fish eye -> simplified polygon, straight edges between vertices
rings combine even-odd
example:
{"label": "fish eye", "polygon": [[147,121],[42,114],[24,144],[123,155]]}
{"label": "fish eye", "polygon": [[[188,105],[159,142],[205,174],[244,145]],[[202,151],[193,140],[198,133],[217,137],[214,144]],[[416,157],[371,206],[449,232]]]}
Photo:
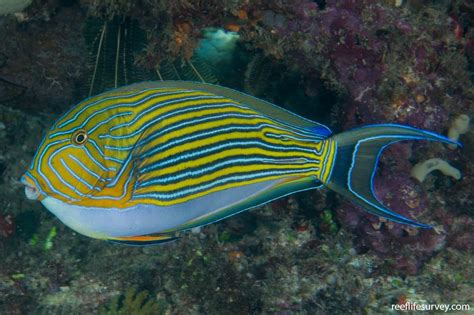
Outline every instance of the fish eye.
{"label": "fish eye", "polygon": [[88,138],[88,135],[86,131],[82,129],[75,131],[72,136],[72,142],[77,145],[82,145],[86,143]]}

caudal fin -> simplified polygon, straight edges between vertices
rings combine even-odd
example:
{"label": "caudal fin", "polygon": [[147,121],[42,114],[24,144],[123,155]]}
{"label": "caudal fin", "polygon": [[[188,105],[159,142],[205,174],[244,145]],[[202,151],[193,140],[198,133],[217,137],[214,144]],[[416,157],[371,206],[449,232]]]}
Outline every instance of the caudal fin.
{"label": "caudal fin", "polygon": [[417,222],[396,213],[385,207],[377,198],[374,193],[373,186],[373,181],[379,158],[383,150],[388,146],[394,143],[405,140],[421,140],[438,141],[451,144],[459,145],[460,144],[440,135],[430,132],[402,125],[388,124],[382,124],[363,127],[338,134],[331,138],[337,142],[337,150],[332,172],[328,180],[324,185],[348,198],[362,207],[369,212],[390,220],[397,222],[425,228],[431,228],[431,226]]}

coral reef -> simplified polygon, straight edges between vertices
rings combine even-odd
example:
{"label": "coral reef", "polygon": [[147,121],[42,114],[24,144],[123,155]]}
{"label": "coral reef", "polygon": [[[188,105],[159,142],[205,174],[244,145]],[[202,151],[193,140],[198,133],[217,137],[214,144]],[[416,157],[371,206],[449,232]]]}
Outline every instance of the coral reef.
{"label": "coral reef", "polygon": [[[336,132],[364,124],[387,122],[403,123],[445,134],[459,115],[473,116],[472,72],[474,57],[472,6],[469,1],[424,1],[326,0],[251,1],[81,0],[77,1],[36,1],[20,16],[0,17],[0,55],[7,57],[0,71],[1,79],[27,88],[23,93],[12,93],[8,99],[0,95],[0,245],[2,252],[0,271],[0,313],[77,313],[118,312],[128,305],[157,309],[164,313],[343,313],[379,313],[388,311],[391,304],[413,301],[435,303],[472,303],[474,232],[474,134],[472,128],[460,137],[465,149],[448,150],[444,145],[411,142],[396,144],[384,151],[374,180],[377,197],[398,213],[434,226],[429,231],[380,220],[327,191],[304,192],[272,203],[261,208],[183,236],[181,241],[165,246],[141,248],[124,247],[84,238],[61,225],[38,204],[25,199],[18,179],[31,160],[41,136],[55,118],[49,113],[58,113],[84,97],[88,87],[87,50],[81,30],[88,16],[110,21],[132,18],[147,35],[147,49],[134,53],[132,62],[150,70],[166,71],[166,65],[188,62],[198,51],[204,28],[222,28],[238,32],[239,39],[230,62],[225,67],[228,84],[245,88],[288,108],[331,125]],[[412,166],[432,158],[443,159],[462,172],[459,180],[433,172],[421,183],[410,177]]]}

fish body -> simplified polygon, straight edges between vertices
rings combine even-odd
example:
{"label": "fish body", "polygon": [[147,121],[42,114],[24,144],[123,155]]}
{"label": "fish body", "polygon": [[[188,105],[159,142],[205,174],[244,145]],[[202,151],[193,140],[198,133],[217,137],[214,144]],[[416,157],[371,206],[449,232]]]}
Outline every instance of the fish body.
{"label": "fish body", "polygon": [[399,125],[374,125],[335,135],[325,126],[298,116],[272,104],[228,88],[196,82],[163,81],[139,83],[103,93],[85,100],[74,107],[54,124],[41,143],[29,169],[22,178],[27,196],[31,199],[38,199],[65,224],[80,233],[91,237],[122,242],[134,245],[151,244],[174,239],[177,232],[212,223],[294,192],[326,186],[353,200],[368,211],[398,222],[427,227],[394,213],[385,207],[374,197],[372,180],[380,152],[390,143],[410,139],[433,140],[453,143],[449,139],[429,132]]}

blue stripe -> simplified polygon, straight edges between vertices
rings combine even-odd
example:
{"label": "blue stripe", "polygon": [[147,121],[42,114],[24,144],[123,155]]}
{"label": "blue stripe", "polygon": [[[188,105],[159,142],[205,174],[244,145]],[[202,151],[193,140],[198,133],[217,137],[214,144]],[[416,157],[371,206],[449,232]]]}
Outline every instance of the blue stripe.
{"label": "blue stripe", "polygon": [[[214,162],[211,166],[205,167],[200,167],[197,169],[190,171],[182,172],[175,175],[171,175],[163,176],[152,178],[135,186],[138,187],[145,187],[157,184],[165,184],[186,178],[196,177],[222,168],[230,165],[267,164],[280,165],[284,162],[294,165],[308,164],[312,162],[317,165],[319,161],[310,161],[306,159],[299,159],[299,161],[295,161],[295,157],[290,161],[284,158],[280,159],[262,158],[261,156],[256,158],[246,157],[233,157],[233,158],[218,162]],[[320,169],[316,167],[318,170]]]}
{"label": "blue stripe", "polygon": [[129,154],[127,158],[121,167],[120,171],[115,176],[114,180],[110,182],[107,186],[108,187],[112,187],[116,185],[120,178],[124,173],[125,171],[132,159],[132,154]]}
{"label": "blue stripe", "polygon": [[94,196],[90,195],[89,197],[90,199],[99,200],[123,200],[123,198],[127,195],[128,189],[130,182],[133,177],[134,173],[133,169],[132,169],[129,174],[127,179],[125,183],[124,183],[122,195],[115,197],[109,195],[105,196]]}
{"label": "blue stripe", "polygon": [[[99,146],[94,140],[90,139],[89,140],[88,142],[90,142],[98,152],[102,159],[104,159],[106,162],[107,160],[120,164],[124,163],[123,162],[123,160],[113,157],[106,156],[105,154]],[[108,171],[109,170],[115,170],[114,168],[110,167],[109,167],[105,169]]]}
{"label": "blue stripe", "polygon": [[245,175],[241,175],[226,177],[220,180],[213,181],[204,185],[200,184],[193,188],[183,189],[176,192],[164,193],[156,193],[134,194],[133,199],[138,199],[149,198],[161,200],[166,200],[179,198],[184,196],[193,194],[210,189],[216,186],[223,185],[230,182],[243,182],[247,180],[250,180],[264,177],[289,174],[294,175],[301,173],[306,173],[312,171],[316,171],[316,168],[305,168],[307,169],[296,170],[292,169],[286,170],[270,171],[266,171]]}
{"label": "blue stripe", "polygon": [[[57,126],[57,128],[62,128],[71,123],[75,122],[79,116],[89,108],[93,107],[103,102],[106,102],[112,100],[120,100],[122,101],[128,98],[132,98],[141,94],[144,94],[149,91],[153,90],[160,91],[158,90],[168,89],[170,88],[150,88],[134,92],[131,94],[122,94],[98,100],[86,106],[75,114],[73,117]],[[132,102],[126,103],[120,102],[120,104],[107,106],[104,110],[100,111],[101,112],[115,108],[126,107],[129,105],[136,106],[152,98],[169,95],[193,92],[195,91],[181,90],[176,91],[158,94],[152,94],[148,96],[143,100],[134,103]],[[61,117],[58,122],[65,118],[70,112],[85,102],[90,98],[88,98],[76,106],[72,108]],[[92,115],[98,114],[95,111]],[[97,97],[96,95],[91,98]]]}
{"label": "blue stripe", "polygon": [[[148,137],[141,140],[137,146],[138,147],[144,146],[153,140],[161,136],[169,133],[175,130],[185,129],[188,125],[195,126],[201,123],[212,121],[217,121],[221,119],[232,118],[245,118],[249,120],[254,119],[261,119],[265,117],[259,115],[239,114],[234,114],[230,115],[228,113],[220,115],[214,115],[212,114],[208,116],[204,116],[203,118],[195,119],[194,118],[172,125],[162,128],[158,132],[150,134]],[[271,126],[275,128],[277,127]]]}
{"label": "blue stripe", "polygon": [[[402,223],[409,223],[421,227],[430,228],[431,226],[419,223],[418,223],[399,214],[390,210],[373,203],[352,189],[352,171],[355,166],[357,153],[359,148],[360,144],[364,142],[379,139],[385,139],[389,138],[400,139],[389,143],[392,144],[400,141],[407,140],[429,140],[429,138],[418,136],[394,135],[381,135],[381,136],[365,138],[358,141],[356,145],[353,153],[351,165],[349,169],[348,174],[347,185],[349,190],[357,197],[362,200],[366,203],[370,205],[384,213],[393,220]],[[373,179],[375,175],[377,163],[381,153],[380,150],[377,156],[376,163],[373,168],[370,181],[371,189],[373,194]],[[373,197],[378,201],[374,193]]]}
{"label": "blue stripe", "polygon": [[[28,171],[26,171],[25,174],[22,175],[28,177],[34,182],[35,186],[35,188],[44,196],[46,196],[46,193],[42,190],[41,186],[35,177]],[[21,181],[25,184],[27,183],[25,182]]]}
{"label": "blue stripe", "polygon": [[213,145],[205,149],[195,151],[191,151],[191,153],[180,153],[180,155],[174,158],[166,159],[161,162],[156,162],[148,166],[141,169],[140,174],[155,170],[155,169],[167,166],[167,165],[176,163],[180,161],[198,157],[217,151],[224,149],[234,148],[255,147],[262,147],[268,149],[273,149],[278,152],[285,151],[293,151],[313,153],[315,152],[313,150],[300,147],[293,146],[283,147],[284,146],[269,145],[260,141],[237,141],[233,142],[229,141],[223,143],[219,145]]}
{"label": "blue stripe", "polygon": [[[308,136],[303,138],[301,137],[296,137],[291,135],[285,134],[275,134],[270,132],[266,132],[264,135],[271,138],[282,139],[291,139],[297,141],[305,142],[314,141],[319,142],[323,140],[324,139],[316,135]],[[280,128],[276,128],[276,129],[285,130],[285,129]]]}
{"label": "blue stripe", "polygon": [[413,127],[404,125],[396,124],[376,124],[374,125],[370,125],[362,126],[351,130],[353,130],[377,127],[395,127],[403,129],[411,130],[416,132],[425,134],[426,136],[430,136],[435,139],[429,139],[429,137],[418,140],[429,140],[434,141],[434,140],[450,144],[453,144],[462,147],[462,144],[459,142],[433,132]]}
{"label": "blue stripe", "polygon": [[[43,174],[42,170],[43,162],[43,158],[44,156],[50,148],[51,147],[62,143],[69,142],[68,138],[67,140],[60,140],[52,142],[45,146],[44,150],[42,152],[39,157],[38,162],[38,172],[39,176],[43,179],[46,184],[51,191],[69,200],[77,201],[77,199],[71,197],[54,188],[54,187],[49,180],[48,177]],[[72,147],[72,145],[68,145],[60,149],[61,150],[65,148]],[[50,168],[52,167],[49,162],[51,157],[50,155],[50,157],[47,164]],[[62,180],[61,176],[59,179]],[[56,152],[52,153],[55,154]]]}
{"label": "blue stripe", "polygon": [[104,181],[104,179],[99,175],[91,170],[78,159],[75,157],[69,154],[68,157],[70,158],[83,168],[85,171],[98,179]]}
{"label": "blue stripe", "polygon": [[110,161],[120,164],[122,164],[124,160],[118,159],[119,158],[109,157],[104,157],[104,159]]}
{"label": "blue stripe", "polygon": [[[326,183],[330,183],[332,176],[333,171],[334,169],[335,161],[337,161],[338,147],[337,141],[334,146],[334,150],[335,150],[333,159],[333,163],[332,163],[329,175],[328,175]],[[328,152],[328,156],[330,153],[331,152]],[[334,140],[329,140],[332,141],[336,141]],[[324,174],[323,172],[322,174]]]}
{"label": "blue stripe", "polygon": [[193,140],[205,138],[209,136],[218,135],[227,132],[236,132],[255,131],[260,130],[264,127],[270,125],[266,124],[257,124],[259,125],[249,126],[235,125],[223,128],[222,126],[209,130],[203,130],[199,133],[184,136],[175,140],[162,144],[160,143],[158,146],[152,147],[153,149],[143,152],[138,158],[142,159],[146,158],[159,152],[159,151],[163,152],[165,150],[181,144],[186,143]]}
{"label": "blue stripe", "polygon": [[[269,106],[282,111],[286,113],[290,116],[294,116],[302,120],[307,122],[312,125],[307,127],[297,126],[281,120],[272,118],[279,123],[292,128],[296,128],[302,132],[306,133],[310,135],[314,134],[314,128],[320,128],[320,133],[324,133],[323,129],[326,131],[325,134],[329,135],[333,132],[328,127],[324,125],[308,119],[292,112],[284,108],[275,105],[271,103],[266,101],[236,90],[216,85],[207,83],[201,83],[199,82],[196,88],[197,90],[206,91],[205,89],[199,89],[198,85],[202,85],[206,86],[207,85],[211,87],[216,87],[219,89],[228,90],[233,93],[239,94],[246,97],[249,97],[257,102],[265,103]],[[250,105],[246,107],[253,108]]]}
{"label": "blue stripe", "polygon": [[90,189],[93,189],[94,187],[94,186],[88,183],[79,176],[76,174],[74,172],[65,162],[61,157],[60,160],[60,161],[64,168],[78,181]]}
{"label": "blue stripe", "polygon": [[[194,107],[189,107],[181,110],[173,111],[172,112],[158,117],[143,124],[140,128],[129,134],[123,135],[120,136],[120,139],[133,137],[144,132],[148,128],[153,125],[157,124],[161,121],[165,120],[165,119],[170,117],[177,116],[183,113],[202,110],[202,109],[213,108],[228,107],[235,104],[229,103],[218,103],[213,105],[201,104]],[[130,126],[131,122],[115,126],[109,129],[110,132],[119,128]],[[238,108],[240,106],[234,106]]]}
{"label": "blue stripe", "polygon": [[325,171],[328,164],[327,163],[328,158],[329,158],[331,146],[330,145],[332,140],[328,140],[324,142],[323,143],[321,150],[321,154],[323,152],[325,147],[329,145],[327,153],[324,158],[324,162],[322,164],[323,167],[320,174],[322,175],[325,174]]}
{"label": "blue stripe", "polygon": [[[67,145],[52,153],[48,159],[47,164],[50,170],[55,174],[58,179],[63,185],[67,187],[75,193],[82,197],[86,196],[85,195],[79,191],[73,186],[69,183],[64,180],[61,175],[54,167],[52,163],[52,161],[56,155],[69,148],[73,146],[71,145]],[[71,198],[73,198],[72,197],[66,194],[64,194],[58,191],[54,191],[64,197]]]}
{"label": "blue stripe", "polygon": [[[111,131],[133,125],[138,121],[144,116],[150,112],[154,111],[159,108],[161,108],[165,106],[179,103],[180,104],[190,101],[205,99],[224,99],[219,96],[193,96],[191,97],[187,97],[178,99],[174,99],[166,102],[158,103],[154,106],[152,106],[147,109],[142,111],[133,119],[129,122],[114,126],[108,130]],[[172,115],[176,115],[182,112],[189,111],[189,108],[184,110],[178,111],[172,111],[170,114],[164,115],[165,118]],[[191,109],[200,108],[204,106],[210,106],[207,104],[202,104],[195,107],[191,107]],[[235,105],[232,103],[227,103],[230,105]]]}
{"label": "blue stripe", "polygon": [[134,148],[133,144],[132,146],[119,147],[120,146],[112,146],[104,145],[104,148],[109,150],[120,151],[129,151],[133,149]]}
{"label": "blue stripe", "polygon": [[[121,113],[113,115],[106,119],[102,121],[93,127],[88,132],[89,136],[91,134],[101,126],[109,123],[113,120],[120,117],[132,115],[134,113],[132,112],[125,112]],[[81,129],[80,127],[79,129]]]}
{"label": "blue stripe", "polygon": [[[183,129],[190,125],[195,126],[204,123],[212,121],[217,121],[221,119],[232,118],[259,119],[268,119],[268,117],[263,116],[259,115],[243,114],[229,114],[225,114],[217,115],[213,114],[204,116],[198,119],[192,118],[191,119],[179,122],[176,124],[161,128],[158,132],[148,135],[148,137],[141,140],[137,147],[143,146],[149,143],[155,139],[161,136],[169,133],[175,130]],[[297,133],[293,130],[284,128],[278,125],[274,125],[263,123],[260,125],[269,127],[286,132]],[[318,137],[308,137],[304,139],[307,141],[313,140],[318,141],[321,139]],[[106,137],[116,139],[120,139],[124,136],[116,136],[104,135],[104,139]],[[286,136],[286,134],[282,134],[282,136]],[[102,136],[100,134],[99,138]]]}
{"label": "blue stripe", "polygon": [[89,159],[91,160],[103,170],[103,171],[108,172],[109,170],[108,168],[98,161],[92,155],[89,151],[87,147],[82,147]]}
{"label": "blue stripe", "polygon": [[[48,133],[44,134],[40,143],[37,150],[34,155],[31,163],[29,169],[32,170],[34,169],[34,164],[37,157],[43,145],[47,138],[47,134]],[[32,177],[31,175],[30,177]]]}

